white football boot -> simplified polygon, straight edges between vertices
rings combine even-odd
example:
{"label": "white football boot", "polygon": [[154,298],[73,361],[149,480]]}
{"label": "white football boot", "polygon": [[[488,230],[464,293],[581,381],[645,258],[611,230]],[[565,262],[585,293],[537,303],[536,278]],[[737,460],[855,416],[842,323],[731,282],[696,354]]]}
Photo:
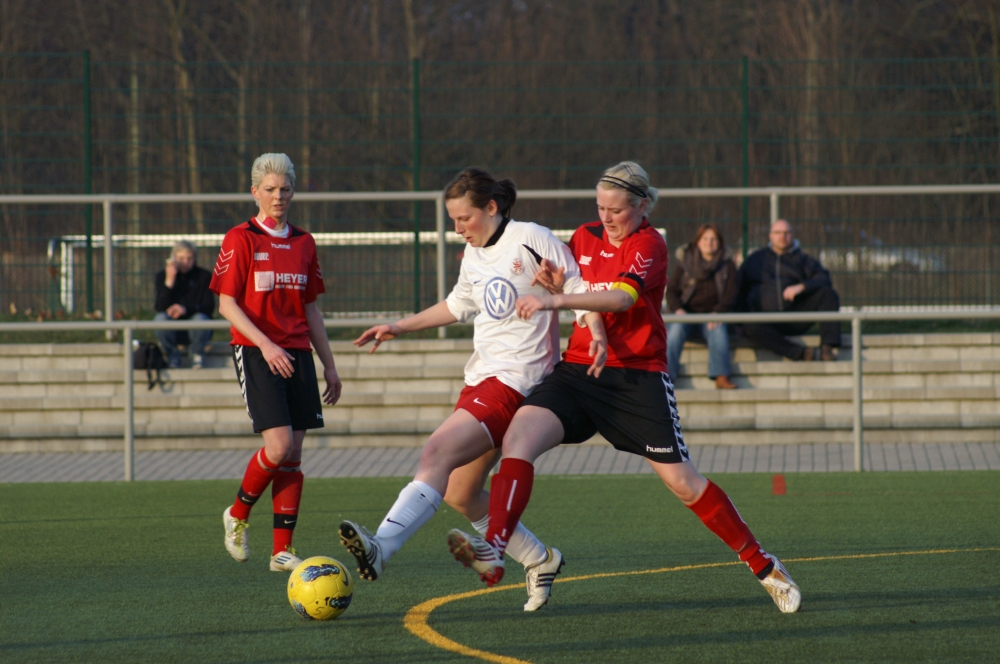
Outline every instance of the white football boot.
{"label": "white football boot", "polygon": [[528,600],[524,607],[524,611],[529,612],[538,610],[547,603],[551,594],[552,585],[555,578],[560,572],[565,562],[561,552],[553,548],[546,548],[546,560],[526,568],[526,584]]}
{"label": "white football boot", "polygon": [[340,540],[342,544],[356,559],[358,565],[357,570],[361,577],[370,581],[375,581],[381,576],[383,569],[383,562],[381,548],[377,539],[365,528],[351,521],[343,521],[339,527]]}
{"label": "white football boot", "polygon": [[774,568],[761,582],[781,612],[786,613],[793,613],[799,610],[801,602],[801,594],[799,588],[781,562],[776,557],[770,556],[774,563]]}
{"label": "white football boot", "polygon": [[289,546],[285,550],[271,556],[269,568],[271,572],[289,572],[295,569],[303,560],[298,557],[295,549]]}
{"label": "white football boot", "polygon": [[224,544],[227,550],[234,559],[240,562],[244,562],[248,560],[250,552],[249,542],[247,530],[249,526],[247,522],[236,518],[230,515],[230,507],[227,507],[223,514],[223,518],[225,530]]}
{"label": "white football boot", "polygon": [[490,588],[501,581],[505,572],[503,557],[491,544],[481,537],[469,535],[458,529],[452,529],[447,536],[449,550],[457,561],[461,562],[464,566],[472,568]]}

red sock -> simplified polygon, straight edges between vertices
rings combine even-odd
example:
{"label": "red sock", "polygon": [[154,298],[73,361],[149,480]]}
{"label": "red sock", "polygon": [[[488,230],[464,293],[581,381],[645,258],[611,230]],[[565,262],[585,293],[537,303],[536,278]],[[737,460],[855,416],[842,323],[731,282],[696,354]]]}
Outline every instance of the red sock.
{"label": "red sock", "polygon": [[272,485],[272,496],[274,516],[274,539],[272,556],[290,547],[300,505],[304,479],[303,474],[300,469],[301,461],[285,461],[276,475]]}
{"label": "red sock", "polygon": [[741,517],[725,492],[709,480],[708,486],[700,498],[694,503],[688,506],[706,526],[733,550],[738,553],[740,559],[747,564],[756,576],[769,570],[772,562],[757,541]]}
{"label": "red sock", "polygon": [[279,466],[268,459],[262,447],[250,461],[245,472],[236,500],[230,511],[232,517],[246,521],[252,508],[273,478]]}
{"label": "red sock", "polygon": [[534,468],[532,464],[521,459],[511,458],[501,461],[499,472],[492,478],[490,493],[489,524],[486,538],[502,555],[508,542],[529,502],[533,484]]}

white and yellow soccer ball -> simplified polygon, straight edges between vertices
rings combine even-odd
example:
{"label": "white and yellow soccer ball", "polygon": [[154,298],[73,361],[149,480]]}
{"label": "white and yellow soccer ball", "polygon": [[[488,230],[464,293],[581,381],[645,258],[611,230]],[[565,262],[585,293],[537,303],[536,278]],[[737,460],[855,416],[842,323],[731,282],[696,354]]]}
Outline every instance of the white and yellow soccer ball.
{"label": "white and yellow soccer ball", "polygon": [[327,620],[337,618],[350,606],[353,593],[353,584],[346,567],[335,559],[323,556],[315,556],[302,561],[291,573],[287,586],[287,593],[290,604],[302,617],[311,620]]}

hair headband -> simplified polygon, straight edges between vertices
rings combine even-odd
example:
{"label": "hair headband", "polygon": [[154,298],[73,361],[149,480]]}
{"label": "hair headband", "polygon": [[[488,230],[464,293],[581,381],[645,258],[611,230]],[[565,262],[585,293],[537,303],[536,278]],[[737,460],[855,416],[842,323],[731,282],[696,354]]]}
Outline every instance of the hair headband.
{"label": "hair headband", "polygon": [[599,182],[606,182],[627,190],[631,193],[644,199],[648,198],[648,194],[640,188],[628,181],[611,175],[605,175],[600,178]]}

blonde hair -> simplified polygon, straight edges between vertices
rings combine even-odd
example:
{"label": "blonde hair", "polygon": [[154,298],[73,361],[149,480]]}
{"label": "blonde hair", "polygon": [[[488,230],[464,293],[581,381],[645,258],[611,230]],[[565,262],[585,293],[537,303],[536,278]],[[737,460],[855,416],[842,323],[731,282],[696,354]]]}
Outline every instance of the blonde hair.
{"label": "blonde hair", "polygon": [[281,176],[287,176],[293,188],[295,185],[295,175],[294,166],[288,155],[281,153],[265,153],[256,158],[251,169],[251,184],[255,187],[259,186],[265,175],[270,174],[275,174]]}
{"label": "blonde hair", "polygon": [[620,189],[626,192],[628,203],[634,207],[639,207],[644,200],[647,204],[645,211],[646,217],[652,211],[658,199],[658,190],[650,185],[648,174],[640,165],[632,161],[625,161],[605,170],[597,185],[604,190]]}

